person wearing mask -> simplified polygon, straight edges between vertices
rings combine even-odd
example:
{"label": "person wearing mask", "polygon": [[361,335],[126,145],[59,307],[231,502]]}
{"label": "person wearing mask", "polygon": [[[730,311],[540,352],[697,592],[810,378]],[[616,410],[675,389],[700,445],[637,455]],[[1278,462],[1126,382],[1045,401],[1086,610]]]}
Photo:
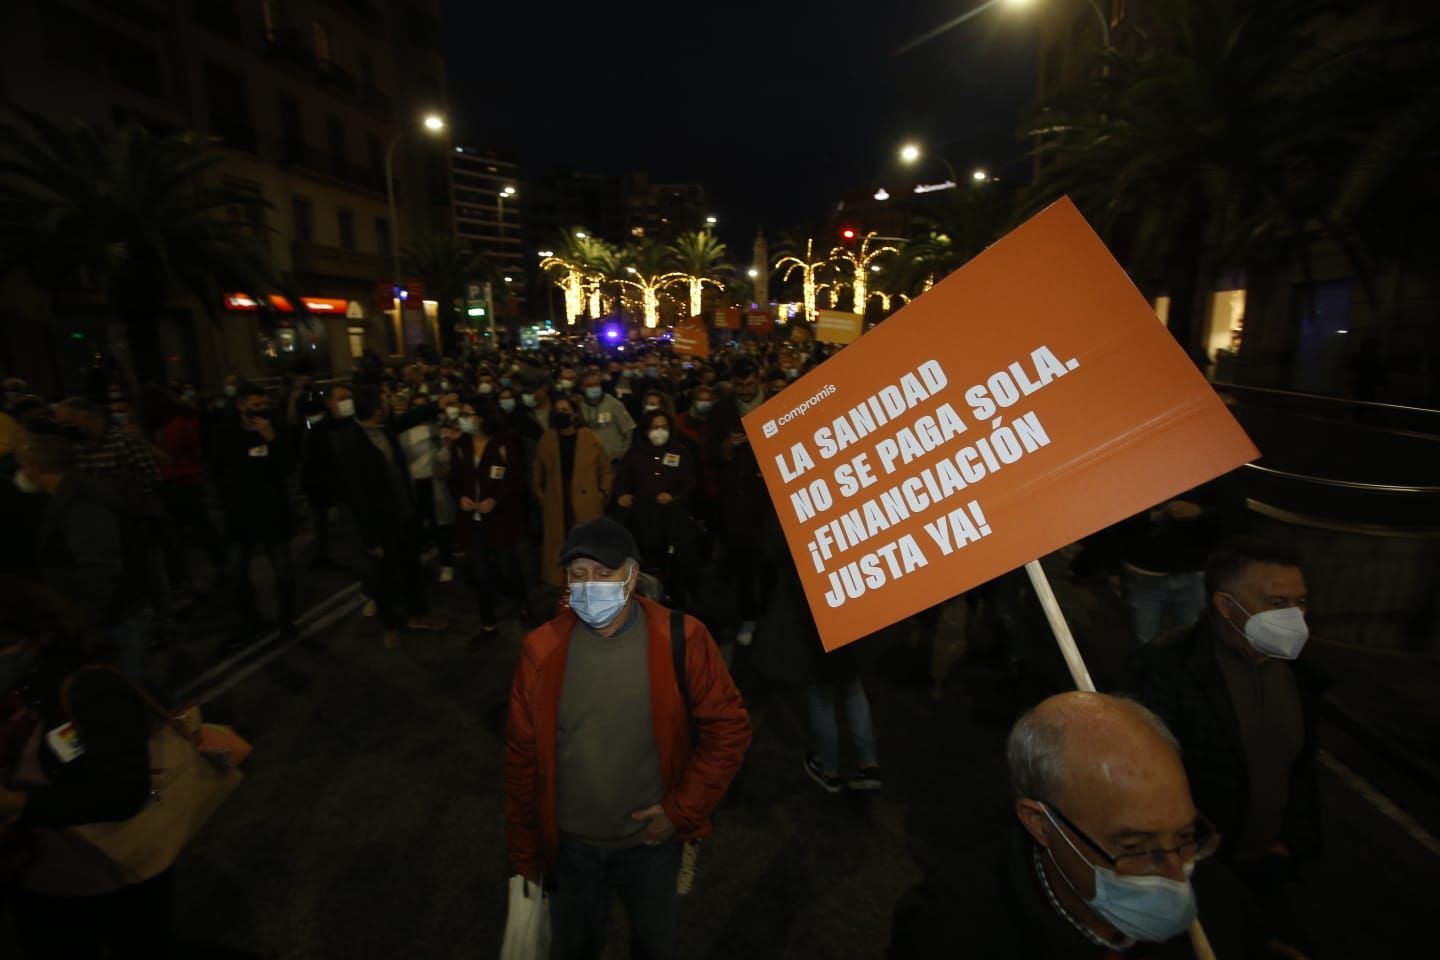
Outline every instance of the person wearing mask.
{"label": "person wearing mask", "polygon": [[[409,475],[414,488],[414,499],[421,536],[420,547],[422,552],[431,544],[435,544],[440,560],[439,583],[453,580],[453,556],[451,543],[453,511],[442,482],[437,482],[437,463],[442,446],[437,419],[449,419],[451,408],[457,415],[460,408],[456,405],[438,410],[435,415],[397,434],[406,455]],[[431,401],[428,395],[412,395],[410,410],[428,406]]]}
{"label": "person wearing mask", "polygon": [[494,373],[489,368],[481,368],[478,374],[476,392],[481,399],[493,402],[497,399],[496,394],[498,387]]}
{"label": "person wearing mask", "polygon": [[604,392],[599,371],[591,371],[584,374],[580,411],[584,426],[596,434],[612,462],[618,462],[630,448],[636,425],[625,406],[613,396]]}
{"label": "person wearing mask", "polygon": [[446,483],[458,510],[455,526],[456,547],[464,552],[467,572],[473,584],[481,620],[480,641],[497,637],[497,602],[507,586],[520,602],[522,619],[528,619],[518,548],[526,533],[525,504],[525,478],[517,444],[501,434],[502,421],[494,405],[462,404],[455,427],[448,431],[450,467]]}
{"label": "person wearing mask", "polygon": [[1216,486],[1213,482],[1121,522],[1117,531],[1121,556],[1123,590],[1136,640],[1142,645],[1150,643],[1169,631],[1192,628],[1206,608],[1203,567],[1205,559],[1217,541],[1220,530],[1220,516],[1213,503]]}
{"label": "person wearing mask", "polygon": [[551,405],[551,383],[548,376],[542,373],[527,371],[521,378],[520,404],[535,425],[527,433],[538,436],[550,427]]}
{"label": "person wearing mask", "polygon": [[754,453],[744,432],[742,418],[760,406],[767,397],[760,383],[758,369],[752,360],[742,357],[736,361],[732,370],[733,393],[717,403],[712,413],[711,460],[717,467],[720,487],[717,511],[723,545],[737,584],[740,622],[735,642],[746,647],[752,642],[758,614],[762,606],[761,585],[764,581],[758,562],[761,547],[756,538],[753,519],[769,496]]}
{"label": "person wearing mask", "polygon": [[541,521],[541,578],[552,586],[564,587],[564,572],[552,560],[558,556],[566,534],[576,525],[601,516],[609,499],[612,480],[612,470],[609,457],[595,434],[582,425],[576,413],[576,403],[569,396],[555,399],[551,415],[551,427],[540,440],[531,476],[532,490],[539,504]]}
{"label": "person wearing mask", "polygon": [[337,566],[330,552],[331,514],[342,500],[342,480],[334,445],[334,433],[353,413],[353,401],[349,387],[338,385],[331,388],[325,396],[315,395],[307,404],[304,411],[304,426],[299,435],[300,477],[301,489],[306,499],[315,543],[315,555],[311,563],[312,570]]}
{"label": "person wearing mask", "polygon": [[16,483],[23,492],[45,494],[36,553],[38,578],[73,609],[78,620],[98,634],[97,652],[135,682],[143,682],[146,653],[151,638],[146,606],[144,557],[148,551],[145,522],[109,491],[78,470],[73,443],[50,427],[35,421],[22,442]]}
{"label": "person wearing mask", "polygon": [[646,414],[644,439],[636,443],[626,455],[616,473],[614,487],[615,502],[622,511],[623,521],[635,537],[642,556],[651,558],[644,572],[658,577],[670,592],[674,602],[680,603],[695,590],[699,565],[693,520],[687,509],[696,479],[696,459],[675,431],[671,417],[662,410]]}
{"label": "person wearing mask", "polygon": [[188,544],[198,545],[209,558],[217,584],[225,575],[225,546],[206,505],[206,471],[202,451],[199,420],[194,411],[170,390],[152,385],[141,389],[139,397],[141,419],[154,439],[160,473],[159,495],[169,521],[166,543],[166,569],[170,583],[176,587],[185,587],[189,578],[189,567],[184,553]]}
{"label": "person wearing mask", "polygon": [[1215,821],[1224,840],[1219,852],[1249,888],[1275,938],[1306,953],[1309,940],[1295,918],[1289,886],[1296,864],[1319,853],[1322,844],[1316,725],[1323,680],[1300,658],[1309,635],[1304,615],[1309,597],[1298,553],[1289,547],[1257,540],[1237,540],[1220,547],[1208,559],[1205,572],[1206,616],[1174,642],[1150,644],[1136,653],[1135,684],[1140,699],[1159,714],[1176,733],[1197,801]]}
{"label": "person wearing mask", "polygon": [[712,387],[701,384],[696,387],[687,411],[676,416],[676,427],[683,439],[688,443],[698,463],[696,484],[691,507],[692,514],[707,534],[714,529],[714,504],[720,494],[716,466],[711,460],[713,449],[711,420],[715,404],[715,394]]}
{"label": "person wearing mask", "polygon": [[[172,870],[137,885],[122,886],[112,862],[88,845],[67,837],[66,828],[127,820],[139,813],[150,795],[150,716],[131,685],[111,670],[81,668],[94,662],[87,629],[73,620],[70,601],[30,582],[0,577],[0,857],[8,868],[6,892],[21,956],[39,960],[99,960],[103,957],[170,957]],[[82,750],[46,734],[72,723]]]}
{"label": "person wearing mask", "polygon": [[230,577],[234,583],[238,621],[230,640],[233,646],[244,642],[260,632],[262,627],[254,584],[250,574],[251,558],[258,547],[266,556],[275,586],[278,623],[283,636],[292,636],[297,630],[296,576],[290,543],[295,534],[294,515],[291,507],[288,480],[294,454],[274,420],[275,415],[266,391],[254,383],[240,383],[235,403],[237,417],[217,439],[217,481],[226,510],[226,533],[233,550]]}
{"label": "person wearing mask", "polygon": [[[402,626],[413,630],[442,631],[449,623],[430,614],[425,573],[421,563],[415,493],[398,433],[434,418],[438,407],[427,404],[391,419],[388,401],[380,388],[370,383],[353,386],[354,416],[335,432],[335,441],[346,497],[371,563],[368,581],[382,626],[385,647],[398,647]],[[440,401],[444,406],[457,401],[454,396],[444,396]]]}
{"label": "person wearing mask", "polygon": [[113,422],[107,413],[86,398],[66,399],[56,406],[55,417],[60,424],[72,431],[77,438],[75,451],[77,467],[90,478],[110,488],[118,498],[148,499],[156,494],[160,481],[160,472],[151,448],[137,432],[127,430]]}
{"label": "person wearing mask", "polygon": [[674,403],[669,394],[658,388],[651,388],[643,394],[640,410],[640,416],[635,419],[637,423],[647,422],[648,418],[657,413],[663,413],[674,418]]}
{"label": "person wearing mask", "polygon": [[569,606],[525,638],[512,684],[506,736],[505,816],[508,853],[513,870],[535,883],[545,876],[555,889],[551,899],[552,960],[599,958],[604,952],[611,900],[617,893],[629,914],[631,956],[658,959],[676,956],[680,898],[676,888],[685,843],[711,832],[710,819],[741,765],[752,738],[748,713],[713,640],[701,622],[636,595],[640,558],[632,536],[612,519],[601,518],[576,527],[556,554],[569,586]]}
{"label": "person wearing mask", "polygon": [[578,385],[576,370],[572,364],[567,363],[560,368],[555,385],[557,394],[568,394],[574,391]]}
{"label": "person wearing mask", "polygon": [[1190,927],[1198,919],[1215,958],[1269,958],[1242,887],[1212,855],[1221,837],[1192,799],[1176,740],[1159,717],[1133,701],[1103,694],[1073,691],[1050,697],[1023,715],[1011,729],[1006,750],[1013,796],[1014,828],[977,838],[962,861],[935,861],[924,886],[904,896],[896,909],[889,958],[904,960],[956,955],[1093,960],[1134,956],[1152,960],[1190,960],[1199,956]]}

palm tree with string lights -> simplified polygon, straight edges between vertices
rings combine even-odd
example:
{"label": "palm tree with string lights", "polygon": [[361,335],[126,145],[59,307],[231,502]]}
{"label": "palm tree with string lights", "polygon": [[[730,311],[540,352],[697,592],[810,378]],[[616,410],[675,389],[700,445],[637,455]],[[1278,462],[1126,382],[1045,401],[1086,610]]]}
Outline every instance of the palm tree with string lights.
{"label": "palm tree with string lights", "polygon": [[813,239],[806,239],[804,257],[793,255],[782,256],[773,265],[777,271],[784,270],[780,277],[782,283],[789,282],[790,278],[798,272],[802,283],[802,296],[806,322],[814,323],[816,319],[818,280],[821,274],[830,267],[831,262],[830,258],[816,259],[813,250]]}
{"label": "palm tree with string lights", "polygon": [[886,254],[899,254],[899,248],[885,245],[871,249],[870,244],[879,235],[873,231],[864,235],[857,250],[853,251],[843,247],[833,248],[830,255],[833,262],[848,264],[852,278],[850,284],[853,312],[863,316],[868,302],[869,273],[878,266],[875,262],[880,257]]}
{"label": "palm tree with string lights", "polygon": [[670,265],[671,251],[650,239],[624,248],[621,255],[612,262],[610,279],[622,287],[635,290],[639,295],[638,300],[631,301],[640,307],[645,327],[651,329],[659,326],[660,294],[671,287],[688,282],[690,278],[685,273],[665,269]]}
{"label": "palm tree with string lights", "polygon": [[702,313],[704,285],[708,283],[722,292],[726,287],[720,278],[733,270],[727,260],[728,252],[725,244],[717,239],[708,228],[681,235],[669,248],[675,263],[687,277],[690,316],[698,316]]}

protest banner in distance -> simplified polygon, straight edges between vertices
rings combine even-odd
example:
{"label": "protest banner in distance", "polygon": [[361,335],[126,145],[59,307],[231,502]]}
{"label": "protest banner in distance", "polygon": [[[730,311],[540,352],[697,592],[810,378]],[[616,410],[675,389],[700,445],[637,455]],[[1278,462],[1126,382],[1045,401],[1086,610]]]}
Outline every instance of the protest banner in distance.
{"label": "protest banner in distance", "polygon": [[708,357],[710,353],[709,333],[703,317],[695,316],[676,324],[672,331],[672,347],[676,353],[697,357]]}
{"label": "protest banner in distance", "polygon": [[749,414],[744,421],[825,647],[830,651],[1020,566],[1251,460],[1256,449],[1068,198],[1046,209],[870,332]]}
{"label": "protest banner in distance", "polygon": [[746,313],[746,326],[753,333],[761,335],[767,335],[773,331],[774,325],[773,319],[768,311],[751,311]]}
{"label": "protest banner in distance", "polygon": [[817,313],[815,328],[816,339],[822,342],[841,344],[848,344],[859,338],[863,331],[863,316],[852,311],[844,311],[828,309],[819,309]]}
{"label": "protest banner in distance", "polygon": [[738,330],[741,326],[741,309],[737,306],[729,306],[715,310],[715,328],[720,329],[731,329]]}

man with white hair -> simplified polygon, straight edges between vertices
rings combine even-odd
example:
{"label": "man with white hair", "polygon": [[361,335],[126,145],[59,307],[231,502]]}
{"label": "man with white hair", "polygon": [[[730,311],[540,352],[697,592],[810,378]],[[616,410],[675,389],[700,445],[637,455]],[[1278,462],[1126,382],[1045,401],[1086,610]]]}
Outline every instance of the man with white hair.
{"label": "man with white hair", "polygon": [[1006,746],[1017,824],[999,875],[972,877],[942,909],[955,926],[953,937],[940,937],[916,924],[914,908],[897,925],[893,958],[947,955],[961,949],[973,956],[1043,958],[1140,958],[1160,960],[1200,957],[1189,930],[1198,916],[1216,958],[1264,956],[1242,893],[1225,868],[1207,859],[1217,848],[1219,837],[1194,805],[1174,737],[1154,714],[1131,700],[1097,693],[1069,692],[1050,697],[1026,713],[1014,725]]}

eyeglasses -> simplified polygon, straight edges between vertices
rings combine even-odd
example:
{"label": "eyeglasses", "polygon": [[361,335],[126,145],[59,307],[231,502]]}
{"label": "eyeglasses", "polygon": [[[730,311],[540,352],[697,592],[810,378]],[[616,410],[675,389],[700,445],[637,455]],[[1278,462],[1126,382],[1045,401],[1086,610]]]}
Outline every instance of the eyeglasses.
{"label": "eyeglasses", "polygon": [[1071,832],[1083,841],[1117,872],[1135,874],[1163,871],[1172,855],[1183,864],[1197,862],[1215,854],[1221,840],[1219,832],[1210,821],[1198,812],[1194,824],[1186,831],[1182,831],[1182,839],[1178,846],[1171,848],[1123,849],[1117,854],[1112,854],[1070,820],[1056,807],[1048,803],[1044,806]]}

